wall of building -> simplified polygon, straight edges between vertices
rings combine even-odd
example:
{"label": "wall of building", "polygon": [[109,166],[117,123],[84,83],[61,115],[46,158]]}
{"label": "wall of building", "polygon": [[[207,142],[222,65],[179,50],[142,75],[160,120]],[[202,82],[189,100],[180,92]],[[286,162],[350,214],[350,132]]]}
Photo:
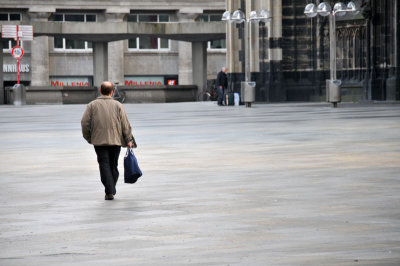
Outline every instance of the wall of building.
{"label": "wall of building", "polygon": [[[324,99],[325,91],[325,81],[329,76],[329,35],[327,19],[319,16],[313,19],[306,18],[303,12],[307,1],[299,0],[251,0],[185,1],[181,0],[169,1],[154,0],[150,1],[76,1],[60,2],[40,0],[28,3],[18,2],[11,0],[0,0],[0,12],[16,11],[22,13],[22,23],[27,24],[33,21],[45,21],[57,10],[77,12],[86,10],[98,14],[98,21],[124,21],[128,13],[154,12],[169,13],[172,21],[183,23],[193,23],[197,15],[218,11],[242,9],[248,15],[251,10],[268,9],[274,17],[270,23],[253,24],[251,28],[253,33],[251,40],[251,79],[257,82],[256,97],[258,101],[319,101]],[[376,0],[356,0],[363,12],[355,18],[338,19],[337,26],[338,47],[337,54],[338,77],[343,80],[343,91],[344,99],[355,100],[398,100],[400,96],[400,79],[399,22],[400,4],[395,0],[380,1]],[[171,41],[170,50],[149,52],[127,50],[127,40],[109,45],[109,78],[121,80],[126,76],[159,75],[178,76],[180,84],[193,84],[192,57],[192,43]],[[29,72],[21,73],[21,80],[29,84],[40,86],[50,85],[50,77],[67,76],[93,77],[93,54],[89,52],[62,52],[53,50],[54,42],[53,37],[37,37],[34,42],[24,44],[25,54],[21,64],[28,65]],[[245,72],[244,33],[244,24],[227,24],[227,49],[219,51],[207,51],[207,79],[212,81],[222,66],[227,65],[231,87],[238,91]],[[2,79],[9,84],[16,80],[16,73],[3,71]],[[3,57],[5,68],[16,63],[7,50]],[[333,6],[336,1],[328,1]]]}
{"label": "wall of building", "polygon": [[[256,101],[320,101],[325,99],[326,79],[329,79],[329,27],[328,18],[319,16],[309,20],[304,14],[304,8],[311,1],[296,0],[285,1],[279,0],[226,0],[227,9],[232,11],[240,9],[249,14],[250,10],[258,10],[265,8],[271,11],[273,17],[272,22],[265,24],[253,25],[252,29],[254,33],[250,43],[253,49],[251,70],[252,80],[257,81],[256,96]],[[337,39],[337,77],[342,80],[342,100],[347,101],[380,100],[400,100],[399,41],[399,21],[400,6],[399,1],[393,0],[382,1],[376,0],[355,0],[356,4],[360,7],[361,13],[354,17],[346,16],[338,19],[336,27]],[[229,76],[235,90],[240,91],[240,83],[244,78],[244,37],[243,24],[238,25],[233,23],[228,27],[227,40],[228,45],[227,61],[232,71]],[[337,1],[328,0],[332,7]],[[312,1],[317,4],[322,1]]]}
{"label": "wall of building", "polygon": [[[127,21],[127,14],[131,13],[138,14],[148,13],[161,14],[169,14],[171,22],[178,22],[187,21],[193,23],[198,15],[211,12],[223,12],[225,8],[224,0],[210,1],[186,1],[176,0],[162,1],[154,0],[145,2],[141,1],[77,1],[73,0],[64,2],[40,0],[28,3],[18,2],[11,0],[0,0],[0,12],[17,12],[22,14],[21,23],[29,25],[36,21],[54,20],[54,13],[87,13],[96,14],[97,22],[118,21]],[[21,73],[21,79],[26,85],[41,86],[57,86],[74,84],[77,82],[70,82],[71,78],[78,78],[89,79],[92,87],[94,74],[93,57],[93,52],[89,50],[83,51],[54,49],[54,37],[40,37],[36,36],[34,42],[24,42],[24,56],[20,63],[28,65],[27,72]],[[180,62],[190,60],[192,50],[182,49],[181,42],[170,40],[169,49],[165,51],[157,50],[152,51],[134,50],[128,49],[128,40],[109,43],[108,48],[108,75],[110,80],[119,80],[123,85],[125,76],[157,76],[176,77],[177,82],[180,74],[186,71],[192,75],[191,64]],[[207,78],[215,79],[219,68],[226,64],[225,50],[219,51],[210,51],[207,56]],[[16,82],[16,73],[4,71],[3,80],[9,85]],[[8,65],[17,63],[11,56],[9,51],[5,51],[3,61],[6,70],[11,69]],[[184,85],[192,85],[192,78],[183,80]],[[188,71],[179,68],[181,67],[189,67]],[[60,79],[59,83],[51,82]]]}

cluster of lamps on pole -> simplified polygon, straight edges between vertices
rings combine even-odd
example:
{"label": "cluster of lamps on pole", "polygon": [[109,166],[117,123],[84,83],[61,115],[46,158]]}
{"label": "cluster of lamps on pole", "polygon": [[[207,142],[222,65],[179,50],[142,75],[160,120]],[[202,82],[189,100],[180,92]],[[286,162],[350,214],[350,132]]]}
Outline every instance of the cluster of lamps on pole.
{"label": "cluster of lamps on pole", "polygon": [[330,56],[330,79],[326,81],[326,101],[332,103],[333,107],[337,107],[337,103],[341,101],[341,97],[340,90],[342,84],[341,80],[337,80],[336,69],[336,16],[340,17],[345,15],[350,14],[354,16],[360,13],[360,11],[354,2],[350,1],[347,6],[341,2],[335,4],[332,10],[330,3],[324,2],[320,3],[317,8],[313,3],[308,4],[305,8],[304,13],[307,17],[312,18],[316,17],[318,14],[322,16],[329,16]]}
{"label": "cluster of lamps on pole", "polygon": [[271,16],[267,10],[262,10],[258,12],[256,11],[251,11],[250,14],[249,18],[246,20],[244,12],[241,10],[237,10],[232,13],[229,11],[225,11],[222,16],[221,20],[224,21],[230,21],[238,23],[241,23],[245,21],[249,22],[252,21],[259,21],[268,22],[271,20]]}
{"label": "cluster of lamps on pole", "polygon": [[[326,93],[327,101],[332,103],[334,107],[337,107],[337,103],[341,101],[340,93],[341,81],[337,80],[336,71],[336,16],[340,17],[349,14],[354,16],[360,13],[359,9],[353,1],[351,1],[346,5],[341,2],[335,4],[332,10],[330,3],[324,2],[321,3],[317,6],[312,3],[306,5],[304,13],[307,17],[312,18],[316,17],[318,14],[322,16],[329,16],[330,48],[330,78],[327,82],[326,89]],[[251,103],[255,101],[255,82],[250,82],[250,58],[251,48],[250,44],[251,34],[250,22],[270,22],[272,18],[268,10],[255,11],[251,11],[247,20],[245,13],[241,10],[237,10],[233,12],[225,11],[222,16],[221,20],[226,22],[245,23],[245,80],[241,85],[241,96],[247,107],[251,107]]]}
{"label": "cluster of lamps on pole", "polygon": [[259,23],[260,22],[270,22],[272,18],[269,11],[265,10],[255,11],[251,11],[247,20],[245,13],[241,10],[237,10],[233,12],[225,11],[222,16],[221,20],[227,22],[234,22],[239,24],[245,22],[245,81],[241,83],[241,100],[245,103],[246,107],[251,107],[251,103],[255,101],[255,91],[256,83],[251,81],[250,72],[250,59],[251,47],[250,43],[251,35],[251,30],[250,23],[253,22]]}
{"label": "cluster of lamps on pole", "polygon": [[343,16],[347,13],[351,13],[354,15],[356,15],[360,13],[359,9],[357,9],[356,4],[352,1],[351,1],[347,4],[347,8],[344,3],[340,2],[335,4],[332,11],[331,5],[329,3],[325,2],[320,3],[317,8],[313,3],[306,5],[304,12],[304,14],[308,17],[312,18],[318,15],[318,14],[322,16],[328,16],[331,14],[339,16]]}

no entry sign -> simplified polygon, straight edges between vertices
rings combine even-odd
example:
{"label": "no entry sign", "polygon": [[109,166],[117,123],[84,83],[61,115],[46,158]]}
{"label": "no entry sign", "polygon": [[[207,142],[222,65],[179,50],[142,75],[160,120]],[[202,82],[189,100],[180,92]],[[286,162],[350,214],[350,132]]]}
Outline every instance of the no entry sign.
{"label": "no entry sign", "polygon": [[12,50],[12,56],[17,59],[18,59],[22,58],[23,54],[23,49],[19,46],[15,46]]}

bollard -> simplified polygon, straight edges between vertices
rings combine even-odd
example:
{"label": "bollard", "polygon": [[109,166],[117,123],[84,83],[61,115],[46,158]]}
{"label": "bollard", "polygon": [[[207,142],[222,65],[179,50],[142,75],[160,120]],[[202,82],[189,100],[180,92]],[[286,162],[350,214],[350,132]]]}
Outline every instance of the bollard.
{"label": "bollard", "polygon": [[242,101],[245,102],[246,107],[251,107],[251,103],[254,102],[255,102],[255,94],[256,82],[242,82],[241,85],[241,93]]}
{"label": "bollard", "polygon": [[24,105],[26,104],[26,100],[25,89],[24,85],[20,84],[16,84],[12,87],[13,93],[13,103],[15,106],[19,106]]}
{"label": "bollard", "polygon": [[341,102],[341,96],[340,92],[341,84],[341,80],[326,80],[326,89],[327,87],[326,96],[326,101],[332,103],[335,108],[337,107],[337,103]]}

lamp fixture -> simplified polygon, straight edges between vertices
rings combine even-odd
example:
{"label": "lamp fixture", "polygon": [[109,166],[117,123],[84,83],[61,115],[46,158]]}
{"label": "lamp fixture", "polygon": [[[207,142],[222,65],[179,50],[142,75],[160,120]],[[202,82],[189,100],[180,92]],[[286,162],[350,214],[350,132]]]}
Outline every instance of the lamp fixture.
{"label": "lamp fixture", "polygon": [[251,11],[250,14],[249,19],[247,20],[251,21],[255,21],[260,22],[260,21],[265,22],[269,22],[272,18],[267,10],[262,10],[259,12],[255,11]]}
{"label": "lamp fixture", "polygon": [[358,15],[360,12],[360,7],[359,9],[353,1],[350,1],[347,6],[347,8],[351,13],[352,11],[353,15]]}
{"label": "lamp fixture", "polygon": [[335,4],[333,10],[334,14],[336,14],[338,16],[344,16],[346,14],[347,10],[346,6],[341,2]]}
{"label": "lamp fixture", "polygon": [[245,21],[245,16],[244,12],[240,10],[235,10],[237,11],[234,11],[232,15],[231,20],[237,23],[241,23]]}
{"label": "lamp fixture", "polygon": [[312,18],[316,16],[317,16],[318,12],[317,14],[317,9],[315,5],[316,4],[311,3],[307,5],[306,6],[304,12],[304,13],[307,17]]}
{"label": "lamp fixture", "polygon": [[231,13],[230,11],[225,11],[222,16],[221,20],[224,21],[230,21],[231,19],[232,14]]}
{"label": "lamp fixture", "polygon": [[323,2],[319,4],[317,9],[317,13],[321,15],[322,16],[328,16],[331,12],[332,10],[330,4],[326,2]]}

